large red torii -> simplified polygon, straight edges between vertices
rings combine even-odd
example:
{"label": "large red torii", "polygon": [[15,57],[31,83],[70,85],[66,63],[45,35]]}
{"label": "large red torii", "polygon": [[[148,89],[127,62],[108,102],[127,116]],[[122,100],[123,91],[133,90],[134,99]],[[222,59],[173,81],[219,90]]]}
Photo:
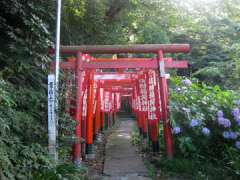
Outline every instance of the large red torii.
{"label": "large red torii", "polygon": [[[148,45],[101,45],[67,46],[61,46],[60,52],[63,54],[72,54],[76,57],[60,63],[60,68],[66,70],[74,70],[76,79],[76,89],[75,110],[74,117],[78,123],[75,132],[77,138],[79,139],[83,136],[81,127],[82,129],[83,91],[82,92],[83,86],[87,86],[87,115],[85,123],[87,123],[86,136],[86,143],[89,148],[93,142],[93,120],[94,88],[94,82],[99,82],[99,88],[109,89],[113,92],[113,87],[121,86],[130,87],[138,78],[137,74],[139,70],[144,70],[153,69],[159,73],[159,84],[161,111],[161,117],[164,128],[164,137],[167,154],[169,158],[173,158],[173,148],[171,131],[168,118],[167,100],[168,102],[167,86],[165,70],[169,68],[187,68],[187,61],[175,61],[171,58],[164,58],[164,53],[188,53],[190,48],[188,44],[152,44]],[[116,59],[106,58],[94,58],[89,55],[82,53],[99,54],[133,53],[152,53],[156,55],[156,58],[120,58]],[[121,79],[115,79],[113,72],[93,72],[97,69],[121,69],[132,68],[137,70],[131,73],[127,72],[121,75],[125,76]],[[80,160],[81,154],[81,145],[79,140],[74,146],[73,151],[73,159],[75,162]],[[83,76],[85,70],[88,70],[88,83],[84,85],[82,80]],[[99,114],[99,105],[97,105],[96,109],[96,119],[102,118]],[[100,79],[105,75],[112,75],[113,78],[105,79]],[[97,101],[101,101],[100,94],[100,89],[97,96]],[[151,128],[156,131],[157,125],[156,122]],[[133,96],[134,89],[130,91]],[[128,91],[126,95],[131,95]],[[95,73],[98,78],[95,78]]]}

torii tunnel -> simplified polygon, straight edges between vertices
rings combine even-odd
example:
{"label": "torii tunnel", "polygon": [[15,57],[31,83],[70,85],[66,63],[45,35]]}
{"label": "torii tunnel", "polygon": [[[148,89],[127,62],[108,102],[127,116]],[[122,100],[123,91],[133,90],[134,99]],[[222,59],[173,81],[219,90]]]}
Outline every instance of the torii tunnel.
{"label": "torii tunnel", "polygon": [[[72,154],[73,162],[78,163],[85,154],[91,154],[95,137],[105,129],[110,128],[116,121],[116,114],[119,110],[121,105],[121,99],[126,98],[131,106],[132,110],[136,117],[136,123],[143,138],[149,138],[154,152],[159,150],[159,124],[163,123],[163,128],[165,147],[168,158],[173,158],[173,141],[170,124],[168,118],[168,91],[166,75],[166,71],[171,68],[188,68],[188,62],[184,60],[176,60],[164,57],[164,53],[188,53],[190,48],[188,44],[148,44],[144,45],[110,45],[66,46],[61,46],[60,53],[66,55],[70,55],[59,64],[62,72],[74,77],[73,81],[65,81],[67,89],[65,93],[66,111],[76,120],[77,124],[75,128],[75,135],[77,139],[72,149]],[[114,59],[108,58],[99,58],[93,57],[99,54],[119,54],[117,53],[148,54],[155,54],[154,58],[118,58]]]}

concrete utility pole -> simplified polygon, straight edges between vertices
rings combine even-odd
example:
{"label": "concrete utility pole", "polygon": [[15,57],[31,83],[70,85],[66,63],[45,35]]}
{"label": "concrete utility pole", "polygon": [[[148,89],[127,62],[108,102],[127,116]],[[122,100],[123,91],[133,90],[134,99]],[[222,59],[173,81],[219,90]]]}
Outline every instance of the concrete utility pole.
{"label": "concrete utility pole", "polygon": [[55,53],[55,75],[51,74],[48,77],[48,141],[49,147],[48,145],[50,155],[55,162],[57,162],[58,156],[57,158],[56,142],[57,142],[56,138],[58,134],[57,130],[58,128],[58,97],[59,77],[59,72],[60,52],[60,35],[61,15],[61,0],[56,0],[58,1],[56,3],[57,7],[56,32]]}
{"label": "concrete utility pole", "polygon": [[55,63],[56,61],[55,68],[55,76],[56,88],[56,92],[58,89],[59,73],[59,69],[60,53],[60,33],[61,17],[61,0],[57,0],[57,14],[56,31],[56,41],[55,50],[56,48],[55,53]]}

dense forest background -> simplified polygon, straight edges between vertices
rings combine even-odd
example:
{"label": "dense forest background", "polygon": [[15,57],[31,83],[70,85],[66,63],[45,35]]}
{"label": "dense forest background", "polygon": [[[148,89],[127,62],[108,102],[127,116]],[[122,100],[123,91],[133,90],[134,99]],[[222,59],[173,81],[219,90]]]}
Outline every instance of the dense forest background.
{"label": "dense forest background", "polygon": [[[187,0],[183,1],[173,0],[63,0],[61,39],[61,44],[115,44],[156,43],[189,43],[192,51],[187,55],[178,54],[176,58],[189,60],[191,67],[186,74],[197,78],[201,81],[211,84],[219,84],[222,88],[239,91],[240,65],[240,0]],[[40,169],[49,169],[53,166],[48,158],[46,149],[47,139],[46,79],[48,71],[48,64],[51,60],[47,53],[47,47],[53,46],[55,30],[55,2],[42,0],[0,0],[0,7],[0,134],[0,179],[22,179],[31,178]]]}

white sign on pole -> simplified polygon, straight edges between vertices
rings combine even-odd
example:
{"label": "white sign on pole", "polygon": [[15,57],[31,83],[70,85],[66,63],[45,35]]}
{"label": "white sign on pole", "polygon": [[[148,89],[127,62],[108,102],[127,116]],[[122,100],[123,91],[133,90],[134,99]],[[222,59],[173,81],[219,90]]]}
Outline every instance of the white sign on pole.
{"label": "white sign on pole", "polygon": [[48,75],[48,144],[50,156],[52,156],[55,161],[57,157],[56,152],[56,132],[55,109],[55,77],[53,74],[49,74],[51,75]]}
{"label": "white sign on pole", "polygon": [[160,61],[159,65],[160,69],[160,77],[165,77],[165,65],[164,61]]}

